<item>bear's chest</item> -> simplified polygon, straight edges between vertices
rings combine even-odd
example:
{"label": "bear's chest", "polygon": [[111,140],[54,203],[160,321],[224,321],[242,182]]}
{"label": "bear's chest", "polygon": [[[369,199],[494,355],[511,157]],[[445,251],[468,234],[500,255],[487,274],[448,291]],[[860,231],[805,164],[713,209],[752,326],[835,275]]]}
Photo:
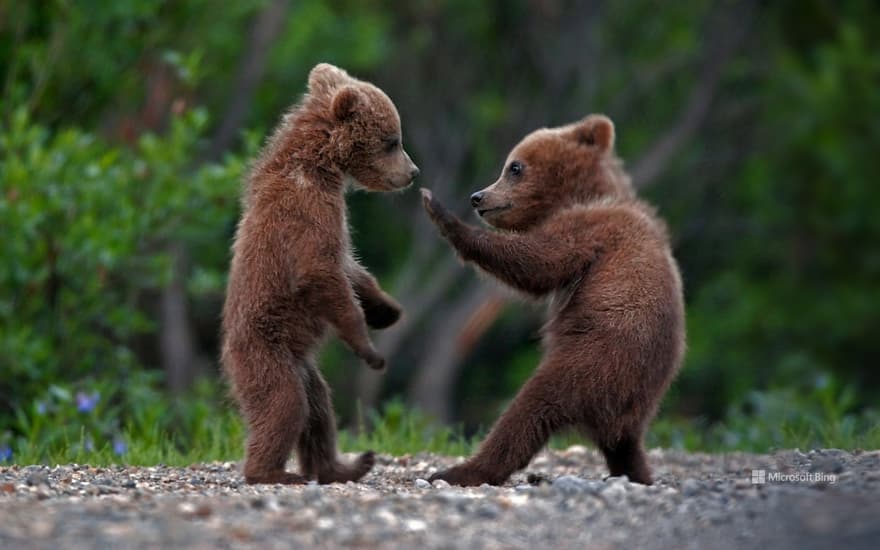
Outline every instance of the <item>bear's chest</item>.
{"label": "bear's chest", "polygon": [[547,312],[548,320],[552,321],[558,317],[570,306],[576,295],[578,288],[582,285],[583,274],[576,279],[560,287],[550,294],[547,307]]}

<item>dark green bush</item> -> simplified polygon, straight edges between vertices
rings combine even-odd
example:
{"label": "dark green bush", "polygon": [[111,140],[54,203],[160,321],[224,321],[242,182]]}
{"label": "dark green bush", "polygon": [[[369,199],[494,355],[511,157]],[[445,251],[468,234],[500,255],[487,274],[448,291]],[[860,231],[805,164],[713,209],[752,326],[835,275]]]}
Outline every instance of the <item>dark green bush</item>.
{"label": "dark green bush", "polygon": [[[32,411],[35,399],[45,399],[48,389],[88,381],[114,381],[114,392],[104,392],[102,404],[110,405],[131,386],[149,383],[132,347],[136,335],[155,329],[143,299],[146,292],[160,289],[170,277],[169,243],[180,243],[197,251],[203,247],[225,251],[229,228],[236,215],[239,185],[243,163],[233,156],[222,163],[191,168],[198,140],[206,122],[203,111],[191,111],[173,119],[167,136],[144,135],[133,149],[111,145],[94,136],[75,129],[52,132],[32,121],[22,109],[0,131],[0,231],[6,238],[0,250],[0,263],[8,267],[0,272],[0,364],[4,373],[0,381],[0,426],[9,426],[15,410]],[[195,266],[191,288],[195,292],[222,293],[227,257],[214,253]],[[120,406],[116,412],[123,415],[131,410]]]}

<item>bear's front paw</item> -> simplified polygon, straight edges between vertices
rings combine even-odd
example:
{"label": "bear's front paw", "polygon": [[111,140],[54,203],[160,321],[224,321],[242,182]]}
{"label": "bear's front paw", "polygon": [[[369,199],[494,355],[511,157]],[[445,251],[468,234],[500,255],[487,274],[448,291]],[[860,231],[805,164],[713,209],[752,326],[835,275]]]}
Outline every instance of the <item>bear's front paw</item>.
{"label": "bear's front paw", "polygon": [[423,187],[420,190],[426,210],[430,210],[430,204],[433,199],[433,195],[431,190],[427,188]]}
{"label": "bear's front paw", "polygon": [[428,481],[432,482],[436,480],[444,480],[452,485],[465,486],[478,486],[486,483],[492,485],[499,485],[503,481],[498,481],[494,476],[476,469],[465,464],[439,472],[431,476]]}
{"label": "bear's front paw", "polygon": [[376,329],[383,329],[392,325],[398,321],[402,314],[402,308],[397,304],[393,302],[380,302],[376,303],[367,303],[363,304],[363,309],[367,325],[371,328]]}
{"label": "bear's front paw", "polygon": [[423,205],[427,213],[434,223],[443,228],[449,225],[452,217],[441,203],[435,198],[430,190],[422,187],[421,192],[423,200]]}
{"label": "bear's front paw", "polygon": [[384,370],[386,363],[384,358],[374,350],[373,350],[360,354],[359,354],[361,358],[371,369],[375,370],[380,371]]}

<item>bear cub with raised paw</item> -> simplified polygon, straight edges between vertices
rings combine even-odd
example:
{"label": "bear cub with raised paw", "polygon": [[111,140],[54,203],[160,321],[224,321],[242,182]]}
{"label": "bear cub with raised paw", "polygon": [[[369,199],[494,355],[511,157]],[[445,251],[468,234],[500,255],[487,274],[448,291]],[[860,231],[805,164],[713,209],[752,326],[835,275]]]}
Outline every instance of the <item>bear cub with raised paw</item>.
{"label": "bear cub with raised paw", "polygon": [[525,467],[553,433],[572,426],[592,439],[604,455],[612,476],[627,475],[631,481],[652,484],[642,438],[683,358],[685,346],[685,323],[681,280],[665,225],[650,206],[637,198],[614,150],[615,129],[608,117],[592,115],[568,126],[538,130],[525,137],[510,153],[497,182],[470,196],[471,204],[481,218],[498,231],[464,224],[423,189],[423,203],[430,217],[461,258],[524,294],[548,300],[548,319],[542,330],[544,353],[541,362],[473,456],[461,464],[431,477],[464,486],[504,483],[512,473]]}
{"label": "bear cub with raised paw", "polygon": [[[243,210],[235,238],[222,324],[223,335],[222,364],[248,428],[244,474],[247,483],[304,483],[315,478],[320,483],[358,481],[375,464],[373,452],[365,452],[349,465],[337,457],[335,419],[327,385],[315,364],[314,353],[330,327],[346,345],[372,369],[384,369],[385,363],[369,339],[368,328],[385,328],[397,322],[402,308],[380,288],[372,275],[355,260],[349,238],[344,192],[350,184],[371,191],[394,191],[407,187],[419,172],[403,148],[399,114],[390,99],[377,87],[349,76],[345,71],[328,64],[319,64],[309,74],[307,95],[284,116],[250,171],[242,202]],[[285,463],[295,447],[301,473],[285,472]]]}

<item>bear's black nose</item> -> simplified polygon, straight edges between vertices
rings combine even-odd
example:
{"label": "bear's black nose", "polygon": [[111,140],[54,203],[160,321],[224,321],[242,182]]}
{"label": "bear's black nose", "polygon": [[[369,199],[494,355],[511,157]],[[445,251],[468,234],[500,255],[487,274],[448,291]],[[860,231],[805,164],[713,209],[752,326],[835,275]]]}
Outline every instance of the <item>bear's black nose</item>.
{"label": "bear's black nose", "polygon": [[483,191],[473,193],[470,197],[470,199],[472,207],[476,208],[481,202],[483,198]]}
{"label": "bear's black nose", "polygon": [[420,173],[420,171],[418,167],[417,166],[413,166],[410,172],[410,178],[413,179],[417,177]]}

